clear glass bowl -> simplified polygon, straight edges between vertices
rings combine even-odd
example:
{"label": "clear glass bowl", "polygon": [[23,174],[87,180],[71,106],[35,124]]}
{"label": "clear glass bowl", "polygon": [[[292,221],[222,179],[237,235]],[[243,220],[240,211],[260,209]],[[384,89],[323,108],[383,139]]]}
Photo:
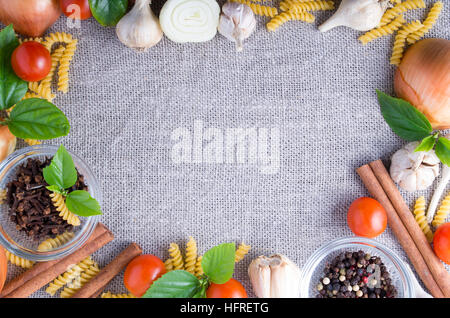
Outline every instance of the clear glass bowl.
{"label": "clear glass bowl", "polygon": [[[99,221],[99,216],[84,217],[80,217],[81,225],[73,228],[73,237],[68,242],[49,251],[38,251],[38,246],[43,241],[35,241],[30,238],[22,231],[18,231],[14,222],[10,220],[8,213],[8,205],[3,203],[0,207],[0,244],[4,246],[10,252],[20,257],[33,261],[47,261],[61,258],[70,254],[83,245],[92,233]],[[27,147],[14,152],[2,162],[0,164],[0,189],[5,189],[8,182],[15,178],[18,167],[25,163],[30,158],[38,158],[42,160],[46,157],[52,157],[56,152],[59,147],[50,145],[37,145],[35,146]],[[84,180],[89,189],[91,196],[97,200],[101,206],[102,196],[100,188],[96,179],[92,172],[82,159],[69,151],[72,156],[75,165],[80,174],[84,176]]]}
{"label": "clear glass bowl", "polygon": [[303,267],[301,280],[300,293],[300,297],[305,298],[312,298],[316,297],[317,293],[316,287],[323,275],[323,269],[327,263],[331,263],[334,258],[343,252],[356,252],[361,250],[374,256],[379,256],[390,274],[393,284],[396,288],[398,292],[398,298],[410,298],[415,297],[414,286],[415,279],[409,267],[391,250],[382,244],[374,240],[360,237],[351,237],[334,240],[326,244],[314,252]]}

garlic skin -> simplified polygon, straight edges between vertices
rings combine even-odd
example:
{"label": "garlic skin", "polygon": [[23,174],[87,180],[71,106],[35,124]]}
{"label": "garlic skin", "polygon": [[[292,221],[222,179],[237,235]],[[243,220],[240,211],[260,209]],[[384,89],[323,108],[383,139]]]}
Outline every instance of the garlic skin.
{"label": "garlic skin", "polygon": [[297,265],[285,256],[280,254],[276,254],[269,257],[264,256],[260,256],[252,261],[248,268],[248,272],[253,288],[254,292],[258,298],[299,298],[300,288],[300,270]]}
{"label": "garlic skin", "polygon": [[393,180],[403,189],[410,192],[424,190],[428,188],[439,174],[439,165],[440,161],[433,150],[426,152],[415,152],[416,147],[419,145],[419,142],[411,142],[394,154],[391,161],[390,174]]}
{"label": "garlic skin", "polygon": [[116,27],[116,33],[120,41],[127,46],[138,51],[145,51],[149,48],[155,45],[162,39],[163,33],[157,17],[155,16],[150,7],[150,0],[136,0],[135,4],[131,11],[126,14],[118,23]]}
{"label": "garlic skin", "polygon": [[221,34],[231,41],[236,42],[236,50],[239,52],[243,50],[243,40],[247,39],[254,31],[256,27],[256,21],[255,16],[251,8],[245,4],[234,2],[226,2],[222,8],[222,13],[219,20],[218,31]]}
{"label": "garlic skin", "polygon": [[367,31],[377,27],[381,19],[389,4],[389,0],[343,0],[335,13],[326,22],[319,26],[319,30],[322,32],[326,32],[335,27],[340,26],[346,26],[359,31]]}

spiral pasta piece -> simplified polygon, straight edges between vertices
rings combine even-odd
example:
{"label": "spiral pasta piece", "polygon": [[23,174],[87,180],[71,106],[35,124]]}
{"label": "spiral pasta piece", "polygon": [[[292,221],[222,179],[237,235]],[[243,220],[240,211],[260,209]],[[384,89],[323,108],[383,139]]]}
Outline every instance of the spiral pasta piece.
{"label": "spiral pasta piece", "polygon": [[7,195],[7,190],[5,189],[1,189],[0,192],[0,204],[2,204],[6,201]]}
{"label": "spiral pasta piece", "polygon": [[405,1],[397,4],[392,8],[387,10],[382,17],[379,26],[382,26],[387,24],[391,21],[397,16],[409,10],[420,8],[425,8],[426,6],[424,1],[422,0],[407,0]]}
{"label": "spiral pasta piece", "polygon": [[185,266],[185,270],[189,272],[190,273],[195,275],[195,270],[197,258],[197,244],[193,237],[189,237],[189,241],[187,242],[186,249]]}
{"label": "spiral pasta piece", "polygon": [[66,48],[62,45],[56,49],[51,55],[51,61],[52,63],[50,71],[46,77],[41,81],[40,85],[42,85],[42,89],[46,92],[46,96],[51,96],[52,92],[51,93],[51,88],[52,80],[55,74],[55,72]]}
{"label": "spiral pasta piece", "polygon": [[169,252],[172,262],[174,270],[183,270],[184,268],[184,264],[183,259],[179,246],[175,243],[171,243],[169,248]]}
{"label": "spiral pasta piece", "polygon": [[291,0],[285,0],[281,2],[280,3],[280,8],[282,11],[286,11],[290,10],[295,12],[312,11],[319,11],[332,10],[335,8],[334,3],[333,1],[329,1],[321,0],[313,1],[299,2]]}
{"label": "spiral pasta piece", "polygon": [[254,14],[262,16],[275,17],[278,13],[278,12],[277,8],[261,5],[253,3],[247,0],[230,0],[233,2],[238,2],[246,5],[250,7],[254,13]]}
{"label": "spiral pasta piece", "polygon": [[53,33],[49,34],[42,43],[50,52],[52,50],[52,46],[56,43],[63,43],[68,44],[73,41],[72,35],[69,34],[64,32],[55,32],[57,33]]}
{"label": "spiral pasta piece", "polygon": [[450,192],[444,199],[441,204],[433,219],[432,224],[435,228],[439,227],[441,225],[445,222],[448,215],[450,211]]}
{"label": "spiral pasta piece", "polygon": [[74,237],[74,233],[72,232],[65,232],[62,234],[58,235],[54,238],[49,238],[39,244],[38,249],[38,251],[43,252],[50,251],[65,244],[69,241]]}
{"label": "spiral pasta piece", "polygon": [[415,219],[421,229],[425,235],[429,243],[430,242],[431,243],[433,239],[433,232],[432,232],[427,220],[425,213],[426,209],[426,205],[425,198],[421,195],[416,201],[413,212],[415,216]]}
{"label": "spiral pasta piece", "polygon": [[55,95],[50,92],[52,91],[47,90],[44,86],[37,82],[29,82],[28,87],[29,85],[29,90],[33,92],[39,96],[51,102],[56,96]]}
{"label": "spiral pasta piece", "polygon": [[178,43],[193,42],[202,42],[211,40],[216,35],[220,12],[220,8],[218,4],[215,0],[167,0],[161,10],[159,18],[161,27],[165,35],[171,40]]}
{"label": "spiral pasta piece", "polygon": [[407,40],[408,44],[412,45],[413,44],[420,40],[424,35],[430,31],[436,22],[443,8],[443,2],[439,1],[435,3],[434,4],[423,23],[424,26],[418,30],[408,35]]}
{"label": "spiral pasta piece", "polygon": [[58,72],[58,91],[62,91],[64,93],[68,93],[69,81],[69,72],[70,64],[72,60],[76,50],[77,44],[77,40],[73,39],[70,43],[68,43],[60,59],[60,64]]}
{"label": "spiral pasta piece", "polygon": [[75,278],[73,282],[69,284],[65,287],[64,288],[60,295],[63,298],[69,298],[73,296],[79,289],[87,283],[100,272],[100,270],[98,264],[94,262],[94,264],[90,266],[89,267],[88,269],[81,273],[80,277]]}
{"label": "spiral pasta piece", "polygon": [[36,37],[34,38],[30,38],[20,39],[19,37],[19,43],[21,44],[25,42],[34,41],[40,43],[44,42],[42,41],[44,40],[40,37]]}
{"label": "spiral pasta piece", "polygon": [[135,296],[130,293],[126,294],[127,293],[118,294],[114,294],[108,291],[101,294],[101,298],[136,298],[136,296]]}
{"label": "spiral pasta piece", "polygon": [[59,216],[63,218],[68,224],[70,224],[74,226],[78,226],[81,224],[80,220],[77,215],[76,215],[69,211],[65,203],[65,198],[60,194],[55,192],[51,192],[50,196],[54,205],[55,206],[57,211],[60,212]]}
{"label": "spiral pasta piece", "polygon": [[403,28],[399,30],[395,38],[392,55],[390,60],[390,64],[395,65],[399,65],[403,57],[405,44],[406,43],[406,39],[409,34],[416,31],[422,27],[423,26],[421,22],[417,20],[410,23],[404,26],[403,27]]}
{"label": "spiral pasta piece", "polygon": [[10,252],[7,249],[6,251],[6,257],[9,262],[14,265],[17,266],[27,269],[31,268],[34,264],[34,262],[15,255]]}
{"label": "spiral pasta piece", "polygon": [[359,41],[364,45],[376,39],[387,35],[392,34],[397,30],[405,23],[405,18],[401,15],[396,18],[390,23],[386,25],[373,29],[367,32],[363,35],[359,37]]}
{"label": "spiral pasta piece", "polygon": [[71,282],[82,273],[85,267],[90,267],[93,263],[91,257],[87,257],[87,258],[83,260],[78,264],[73,266],[67,271],[53,280],[46,289],[46,293],[52,296],[54,296],[58,290]]}
{"label": "spiral pasta piece", "polygon": [[269,21],[266,26],[268,30],[272,32],[288,21],[294,20],[298,20],[310,23],[314,22],[315,18],[313,15],[308,12],[299,12],[285,11],[276,16]]}
{"label": "spiral pasta piece", "polygon": [[235,253],[235,263],[237,263],[241,261],[248,253],[251,247],[250,245],[246,245],[245,243],[241,243]]}
{"label": "spiral pasta piece", "polygon": [[202,256],[198,256],[195,269],[195,276],[200,277],[204,274],[203,269],[201,264],[202,262]]}
{"label": "spiral pasta piece", "polygon": [[26,143],[30,146],[38,145],[42,143],[38,140],[32,139],[24,139],[25,143]]}
{"label": "spiral pasta piece", "polygon": [[171,259],[170,258],[164,262],[164,267],[165,265],[166,272],[170,272],[170,271],[174,270],[174,267]]}

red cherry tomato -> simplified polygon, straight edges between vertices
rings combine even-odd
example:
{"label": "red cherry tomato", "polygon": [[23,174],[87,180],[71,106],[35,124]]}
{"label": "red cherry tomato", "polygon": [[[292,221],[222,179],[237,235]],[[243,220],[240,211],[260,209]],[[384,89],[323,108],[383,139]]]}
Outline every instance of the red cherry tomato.
{"label": "red cherry tomato", "polygon": [[50,53],[42,44],[34,41],[27,41],[18,46],[13,52],[11,59],[11,64],[13,69],[17,76],[26,81],[39,81],[46,77],[50,71],[52,63]]}
{"label": "red cherry tomato", "polygon": [[141,297],[148,289],[153,282],[161,276],[166,273],[165,267],[163,262],[157,257],[153,255],[142,255],[133,259],[128,265],[125,271],[124,276],[124,282],[125,286],[134,296]]}
{"label": "red cherry tomato", "polygon": [[386,229],[387,223],[387,216],[385,211],[379,202],[371,198],[363,197],[354,201],[349,208],[347,216],[348,225],[355,235],[372,238],[378,236]]}
{"label": "red cherry tomato", "polygon": [[450,264],[450,223],[446,223],[440,226],[439,226],[435,233],[433,241],[434,250],[436,255],[444,262],[448,264]]}
{"label": "red cherry tomato", "polygon": [[229,281],[223,284],[216,284],[212,283],[207,290],[206,294],[207,298],[248,298],[247,294],[244,288],[240,282],[232,278]]}
{"label": "red cherry tomato", "polygon": [[60,5],[64,14],[68,17],[79,20],[84,20],[89,18],[93,15],[90,9],[88,0],[60,0]]}

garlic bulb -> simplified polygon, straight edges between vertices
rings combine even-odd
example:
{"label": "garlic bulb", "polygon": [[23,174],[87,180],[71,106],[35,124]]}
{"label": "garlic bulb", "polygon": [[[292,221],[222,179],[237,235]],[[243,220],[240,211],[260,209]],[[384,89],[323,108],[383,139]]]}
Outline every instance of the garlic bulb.
{"label": "garlic bulb", "polygon": [[278,254],[276,254],[269,257],[264,256],[260,256],[252,261],[248,269],[249,276],[256,296],[260,298],[299,298],[300,278],[300,270],[297,265],[290,260],[285,256]]}
{"label": "garlic bulb", "polygon": [[320,32],[325,32],[337,26],[346,26],[359,31],[367,31],[377,27],[383,15],[389,4],[389,0],[342,0],[342,1],[337,11],[324,23],[319,28]]}
{"label": "garlic bulb", "polygon": [[160,20],[162,29],[165,35],[171,40],[178,43],[195,42],[203,42],[211,40],[216,35],[220,12],[220,8],[215,0],[167,0],[160,12]]}
{"label": "garlic bulb", "polygon": [[228,2],[223,5],[218,27],[218,31],[224,36],[231,41],[236,42],[236,47],[237,51],[242,51],[243,47],[243,40],[248,38],[254,31],[256,26],[256,21],[255,16],[251,8],[245,4],[234,2]]}
{"label": "garlic bulb", "polygon": [[428,188],[439,174],[439,165],[440,161],[433,150],[426,152],[415,152],[415,150],[419,144],[419,142],[410,142],[403,148],[399,150],[393,155],[391,163],[390,172],[392,179],[403,189],[411,192],[421,190]]}
{"label": "garlic bulb", "polygon": [[116,27],[116,32],[120,41],[127,46],[135,49],[139,51],[143,51],[157,44],[162,38],[163,34],[157,17],[153,13],[150,7],[150,0],[136,0],[135,4],[131,11],[126,14],[118,23]]}

